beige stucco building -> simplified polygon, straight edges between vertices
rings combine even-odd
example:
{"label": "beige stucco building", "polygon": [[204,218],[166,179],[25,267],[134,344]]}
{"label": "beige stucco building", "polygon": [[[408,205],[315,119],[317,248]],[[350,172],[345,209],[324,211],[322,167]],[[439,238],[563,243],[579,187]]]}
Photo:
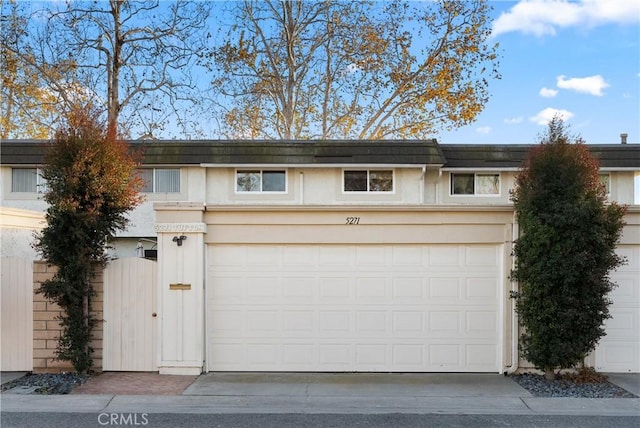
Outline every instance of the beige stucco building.
{"label": "beige stucco building", "polygon": [[[521,366],[517,352],[518,324],[509,292],[518,288],[509,278],[512,245],[519,231],[508,193],[530,145],[443,145],[430,141],[146,141],[133,143],[144,147],[143,174],[147,181],[146,201],[131,214],[131,227],[119,236],[113,255],[121,258],[144,254],[141,250],[157,250],[158,269],[154,351],[160,373],[198,373],[206,371],[506,372]],[[629,206],[624,235],[618,249],[629,262],[612,275],[619,285],[612,295],[612,318],[607,324],[607,334],[588,361],[601,371],[640,372],[640,145],[612,144],[589,147],[600,160],[602,180],[608,186],[610,199]],[[47,208],[38,197],[37,169],[42,161],[42,147],[36,142],[2,141],[2,206],[43,212]]]}

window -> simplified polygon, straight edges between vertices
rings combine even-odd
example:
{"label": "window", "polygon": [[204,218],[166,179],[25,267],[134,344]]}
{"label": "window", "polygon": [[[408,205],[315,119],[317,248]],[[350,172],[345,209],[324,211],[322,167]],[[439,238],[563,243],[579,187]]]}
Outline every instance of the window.
{"label": "window", "polygon": [[451,174],[451,195],[499,195],[500,191],[500,178],[499,174],[485,174],[462,173]]}
{"label": "window", "polygon": [[611,185],[610,174],[606,173],[600,173],[599,176],[600,183],[605,186],[607,196],[608,195],[610,195],[611,191]]}
{"label": "window", "polygon": [[43,193],[47,191],[46,182],[42,177],[40,168],[12,168],[12,184],[11,191],[14,192]]}
{"label": "window", "polygon": [[236,192],[286,192],[286,171],[282,170],[236,170]]}
{"label": "window", "polygon": [[394,188],[393,177],[393,170],[345,170],[343,174],[343,190],[346,192],[392,192]]}
{"label": "window", "polygon": [[147,193],[180,193],[180,169],[176,168],[145,168],[137,171],[145,183],[140,191]]}

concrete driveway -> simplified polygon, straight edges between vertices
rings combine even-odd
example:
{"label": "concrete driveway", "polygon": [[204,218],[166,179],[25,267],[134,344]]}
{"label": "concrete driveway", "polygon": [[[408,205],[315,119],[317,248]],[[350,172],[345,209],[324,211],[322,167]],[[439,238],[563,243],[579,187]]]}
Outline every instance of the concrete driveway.
{"label": "concrete driveway", "polygon": [[315,373],[311,374],[299,373],[209,373],[200,376],[184,391],[182,395],[225,396],[272,396],[325,397],[492,397],[531,397],[530,393],[509,378],[498,374],[456,374],[452,373],[404,374],[371,374]]}

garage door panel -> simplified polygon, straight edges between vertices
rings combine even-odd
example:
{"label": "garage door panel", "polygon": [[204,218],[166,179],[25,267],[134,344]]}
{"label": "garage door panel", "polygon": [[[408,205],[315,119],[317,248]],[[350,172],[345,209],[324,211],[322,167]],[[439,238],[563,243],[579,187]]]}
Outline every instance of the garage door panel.
{"label": "garage door panel", "polygon": [[496,314],[494,311],[468,311],[466,314],[466,326],[464,334],[468,337],[483,338],[492,338],[497,330],[498,322]]}
{"label": "garage door panel", "polygon": [[358,311],[356,314],[356,332],[360,338],[370,336],[376,337],[388,335],[390,331],[390,321],[388,312],[383,310],[371,310],[367,311]]}
{"label": "garage door panel", "polygon": [[241,275],[236,275],[232,276],[215,276],[216,284],[216,288],[211,287],[209,290],[209,296],[213,301],[230,303],[236,301],[240,302],[244,301],[246,278]]}
{"label": "garage door panel", "polygon": [[352,252],[350,247],[346,246],[321,246],[319,248],[317,265],[326,266],[327,268],[344,267],[348,267],[352,265]]}
{"label": "garage door panel", "polygon": [[268,266],[271,268],[280,267],[283,261],[282,254],[283,250],[283,246],[266,246],[255,246],[251,248],[251,251],[247,251],[246,256],[247,266]]}
{"label": "garage door panel", "polygon": [[[386,245],[373,246],[313,245],[278,246],[258,245],[212,245],[209,258],[208,305],[208,370],[310,371],[498,371],[498,291],[500,280],[497,270],[472,272],[464,264],[469,257],[480,263],[495,263],[497,249],[488,245],[470,252],[468,246]],[[273,246],[281,261],[269,266],[249,266],[249,262]],[[227,258],[218,258],[228,246],[235,256],[245,254],[245,260],[231,265]],[[438,265],[438,256],[444,253],[455,254],[455,264]],[[488,283],[497,290],[488,290]]]}
{"label": "garage door panel", "polygon": [[452,275],[449,277],[434,277],[428,279],[428,296],[430,301],[441,303],[456,303],[461,300],[462,292],[462,279],[457,275]]}
{"label": "garage door panel", "polygon": [[337,277],[321,277],[319,280],[319,297],[321,302],[328,303],[334,302],[336,303],[343,302],[345,298],[349,298],[352,287],[350,285],[351,280],[349,278]]}
{"label": "garage door panel", "polygon": [[605,321],[605,329],[607,333],[606,337],[611,339],[616,338],[620,338],[633,337],[634,332],[638,332],[640,325],[640,314],[637,308],[627,308],[613,307],[610,312],[611,318]]}
{"label": "garage door panel", "polygon": [[246,262],[246,246],[227,246],[223,247],[217,246],[209,246],[209,254],[212,260],[215,260],[215,265],[218,270],[225,267],[233,267],[244,266]]}
{"label": "garage door panel", "polygon": [[400,303],[405,302],[410,303],[425,300],[425,294],[424,277],[398,277],[392,279],[392,291],[391,296],[394,302]]}
{"label": "garage door panel", "polygon": [[283,313],[283,330],[285,334],[285,337],[307,337],[311,334],[315,334],[318,330],[317,313],[312,310],[285,310]]}
{"label": "garage door panel", "polygon": [[493,274],[492,276],[476,277],[467,277],[464,283],[464,295],[466,300],[470,302],[477,302],[481,301],[490,302],[494,302],[498,291],[495,286],[497,277]]}
{"label": "garage door panel", "polygon": [[351,310],[320,310],[319,317],[319,333],[321,337],[353,337],[353,323]]}
{"label": "garage door panel", "polygon": [[283,278],[283,290],[284,296],[288,301],[297,302],[306,302],[316,294],[317,284],[317,279],[314,277],[307,277],[293,276]]}
{"label": "garage door panel", "polygon": [[640,299],[640,290],[638,286],[638,278],[632,273],[617,273],[612,276],[612,280],[618,285],[610,294],[611,299],[616,302],[616,306],[623,306],[634,307],[638,299]]}
{"label": "garage door panel", "polygon": [[210,336],[221,337],[237,337],[239,333],[240,333],[246,329],[244,311],[240,309],[218,309],[217,311],[209,310],[209,314],[210,319],[208,332]]}
{"label": "garage door panel", "polygon": [[498,357],[496,354],[496,348],[497,347],[483,344],[470,344],[465,346],[465,354],[466,358],[465,365],[473,367],[490,367],[494,364]]}
{"label": "garage door panel", "polygon": [[392,311],[392,335],[397,338],[423,336],[426,332],[425,311],[417,310],[398,310],[396,311]]}
{"label": "garage door panel", "polygon": [[610,341],[606,346],[602,347],[597,355],[597,362],[599,370],[615,372],[638,372],[632,369],[637,367],[637,363],[640,359],[640,343],[636,343],[625,341]]}
{"label": "garage door panel", "polygon": [[386,302],[389,294],[388,290],[390,281],[386,278],[372,277],[360,277],[356,279],[356,297],[360,303],[382,303]]}
{"label": "garage door panel", "polygon": [[360,367],[366,367],[375,370],[375,368],[388,366],[388,362],[387,347],[383,344],[358,344],[356,347],[356,365]]}
{"label": "garage door panel", "polygon": [[428,247],[428,258],[427,265],[431,268],[435,267],[441,270],[446,270],[447,267],[452,268],[458,267],[464,264],[463,261],[463,248],[457,245],[439,245],[438,247]]}
{"label": "garage door panel", "polygon": [[465,246],[465,257],[466,255],[465,265],[468,266],[492,268],[498,267],[499,257],[495,246],[473,245],[475,246]]}
{"label": "garage door panel", "polygon": [[263,275],[259,276],[249,275],[246,279],[245,285],[246,289],[246,295],[248,299],[258,298],[265,303],[269,299],[278,301],[281,300],[281,293],[280,286],[281,282],[280,277]]}
{"label": "garage door panel", "polygon": [[391,261],[394,266],[412,266],[418,268],[425,266],[428,258],[428,253],[427,249],[421,246],[412,246],[408,245],[406,246],[395,246],[391,248]]}
{"label": "garage door panel", "polygon": [[355,253],[356,257],[355,261],[357,266],[361,268],[378,267],[387,265],[387,254],[388,248],[381,246],[363,246],[359,247],[356,247]]}
{"label": "garage door panel", "polygon": [[302,269],[308,267],[317,265],[319,255],[317,247],[299,247],[301,246],[291,247],[287,246],[283,248],[283,265],[290,267],[298,267]]}
{"label": "garage door panel", "polygon": [[605,321],[605,329],[606,335],[601,340],[595,352],[595,365],[597,370],[613,372],[640,372],[640,325],[640,245],[621,245],[617,250],[618,254],[626,257],[627,263],[611,273],[611,280],[619,285],[609,295],[612,301],[610,308],[611,318]]}
{"label": "garage door panel", "polygon": [[420,370],[420,368],[424,366],[426,357],[425,348],[426,348],[424,344],[394,344],[392,347],[392,356],[393,354],[392,364],[400,370],[404,369],[408,369],[408,371],[413,371]]}

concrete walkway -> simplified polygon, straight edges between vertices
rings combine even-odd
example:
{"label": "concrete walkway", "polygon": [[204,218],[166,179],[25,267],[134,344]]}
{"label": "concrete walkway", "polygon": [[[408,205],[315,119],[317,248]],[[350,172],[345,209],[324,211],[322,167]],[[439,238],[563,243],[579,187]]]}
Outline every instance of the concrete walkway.
{"label": "concrete walkway", "polygon": [[27,374],[25,373],[27,372],[0,372],[0,384],[4,384],[20,378]]}
{"label": "concrete walkway", "polygon": [[[185,413],[208,414],[256,413],[278,414],[289,413],[377,414],[390,413],[425,414],[476,414],[640,416],[640,399],[535,398],[510,378],[495,374],[289,374],[214,373],[200,376],[180,395],[77,394],[50,396],[3,394],[0,403],[3,412],[76,412],[99,413]],[[625,380],[632,383],[640,377],[634,375],[623,375]]]}

